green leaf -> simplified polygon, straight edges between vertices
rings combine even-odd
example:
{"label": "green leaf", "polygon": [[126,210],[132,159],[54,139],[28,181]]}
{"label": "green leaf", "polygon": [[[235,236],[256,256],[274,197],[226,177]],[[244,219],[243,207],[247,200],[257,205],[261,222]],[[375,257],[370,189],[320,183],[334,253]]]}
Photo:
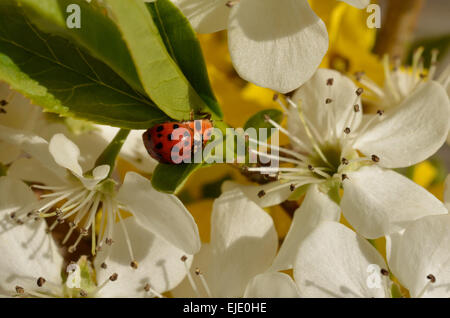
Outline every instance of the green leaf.
{"label": "green leaf", "polygon": [[181,164],[177,165],[163,164],[159,164],[155,169],[153,173],[151,182],[155,189],[161,192],[172,193],[176,193],[181,190],[188,177],[195,171],[201,168],[203,164],[195,163],[189,164]]}
{"label": "green leaf", "polygon": [[149,11],[142,0],[105,0],[111,10],[117,25],[127,45],[135,65],[142,84],[149,97],[168,115],[172,118],[179,120],[188,119],[192,110],[200,111],[206,107],[206,105],[190,84],[180,69],[169,54]]}
{"label": "green leaf", "polygon": [[424,50],[422,55],[424,63],[424,68],[429,68],[431,65],[431,52],[435,49],[439,50],[439,54],[437,58],[438,61],[447,56],[447,53],[450,47],[450,34],[446,34],[441,36],[422,39],[415,42],[411,45],[407,54],[406,61],[407,65],[412,65],[413,56],[416,49],[423,46]]}
{"label": "green leaf", "polygon": [[214,199],[219,197],[221,195],[222,191],[222,186],[224,182],[228,180],[232,180],[232,174],[228,174],[226,175],[220,179],[209,183],[204,184],[201,189],[202,197],[203,199],[210,198]]}
{"label": "green leaf", "polygon": [[37,29],[24,14],[23,10],[14,0],[1,0],[0,5],[0,70],[0,79],[9,83],[11,87],[31,99],[33,103],[42,106],[45,110],[65,116],[70,116],[119,127],[134,129],[142,129],[150,127],[157,123],[168,120],[167,116],[156,107],[152,101],[135,90],[106,64],[93,57],[82,48],[61,37],[45,33]]}
{"label": "green leaf", "polygon": [[259,112],[255,114],[247,120],[244,126],[244,130],[252,127],[256,129],[258,138],[258,140],[265,142],[259,139],[259,128],[263,128],[268,129],[267,138],[269,138],[271,134],[271,128],[274,128],[270,123],[266,122],[265,117],[268,116],[274,121],[280,124],[283,118],[283,114],[280,110],[274,109],[267,109]]}
{"label": "green leaf", "polygon": [[[209,80],[204,59],[199,42],[188,20],[174,4],[168,0],[159,0],[152,3],[147,3],[147,6],[160,33],[168,52],[180,68],[195,90],[205,102],[213,113],[213,118],[222,118],[222,112],[212,90]],[[207,112],[207,109],[202,110]]]}
{"label": "green leaf", "polygon": [[[105,13],[105,9],[100,7],[96,1],[89,3],[84,0],[19,0],[20,3],[31,22],[37,26],[41,31],[70,39],[78,45],[81,46],[92,56],[108,65],[132,87],[141,93],[145,94],[131,56],[118,28],[114,23]],[[69,29],[66,24],[66,19],[69,13],[66,13],[67,7],[72,4],[76,4],[80,7],[81,17],[81,28],[77,28]]]}

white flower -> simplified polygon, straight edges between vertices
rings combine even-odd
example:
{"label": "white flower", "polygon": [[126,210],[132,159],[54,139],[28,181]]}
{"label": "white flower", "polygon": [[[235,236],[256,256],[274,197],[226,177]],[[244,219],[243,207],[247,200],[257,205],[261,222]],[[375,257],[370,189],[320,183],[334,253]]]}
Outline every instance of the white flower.
{"label": "white flower", "polygon": [[[8,85],[6,83],[0,82],[0,126],[12,128],[30,132],[37,132],[41,130],[45,124],[45,119],[41,109],[37,106],[31,104],[29,100],[20,94],[10,90]],[[16,145],[2,141],[0,141],[0,163],[8,164],[18,158],[21,152],[20,148]]]}
{"label": "white flower", "polygon": [[[436,76],[437,68],[437,64],[438,50],[432,50],[431,55],[431,65],[429,70],[424,69],[422,54],[425,48],[421,47],[415,51],[413,57],[411,69],[401,67],[400,63],[400,59],[395,59],[392,70],[389,63],[389,58],[386,54],[383,60],[384,74],[385,80],[382,88],[362,72],[358,72],[355,76],[358,81],[368,89],[367,102],[378,109],[386,109],[394,107],[400,104],[413,93],[418,90],[427,82],[432,81],[442,86],[447,93],[447,96],[450,96],[450,64],[445,68],[439,76]],[[447,141],[450,145],[450,130]],[[426,108],[427,104],[422,107]]]}
{"label": "white flower", "polygon": [[[90,265],[83,256],[77,264],[72,263],[66,268],[67,275],[65,283],[60,272],[63,268],[64,260],[52,237],[46,233],[45,221],[38,219],[34,222],[28,225],[8,227],[3,221],[0,234],[0,252],[2,256],[0,260],[0,297],[54,298],[71,297],[119,297],[126,282],[116,273],[103,280],[97,280],[100,284],[95,283]],[[137,297],[141,293],[129,291],[128,297]],[[30,190],[22,187],[23,195],[29,190],[29,195],[33,196]],[[90,275],[81,275],[81,270]],[[107,289],[111,290],[107,294],[103,292]],[[23,187],[19,182],[15,186]],[[22,201],[27,198],[22,196]],[[72,284],[75,280],[76,284]]]}
{"label": "white flower", "polygon": [[[149,278],[155,291],[162,292],[175,286],[184,276],[184,270],[180,273],[176,266],[183,268],[178,261],[183,254],[194,254],[200,249],[200,243],[197,227],[192,217],[176,196],[160,193],[153,189],[149,180],[133,172],[126,173],[124,182],[117,191],[113,180],[108,177],[110,166],[102,165],[84,173],[78,162],[80,154],[78,147],[62,134],[54,135],[49,144],[39,136],[27,136],[9,131],[8,135],[0,130],[0,138],[22,141],[22,148],[34,157],[27,161],[28,171],[15,168],[16,162],[10,168],[16,177],[36,183],[33,188],[52,192],[41,195],[41,199],[31,204],[24,204],[10,213],[10,217],[19,223],[26,223],[30,217],[57,217],[47,231],[52,231],[59,223],[69,222],[70,229],[63,240],[64,245],[73,234],[77,239],[69,248],[69,252],[74,252],[82,238],[92,233],[92,254],[103,247],[113,245],[100,253],[97,258],[108,264],[108,268],[118,271],[131,265],[136,271],[122,272],[127,275],[131,272],[140,279]],[[161,270],[165,272],[165,276],[156,270],[148,272],[144,269],[154,266],[159,261]],[[17,180],[7,175],[0,183],[8,184]],[[95,218],[100,208],[102,212],[100,219]],[[98,222],[99,230],[97,236],[95,230]],[[126,279],[127,284],[132,284],[132,279]],[[125,218],[125,212],[133,216]],[[121,288],[125,294],[127,289]]]}
{"label": "white flower", "polygon": [[389,62],[389,56],[385,55],[383,59],[384,75],[384,83],[382,88],[362,72],[357,72],[355,75],[357,81],[358,81],[368,89],[367,100],[375,105],[376,109],[387,109],[398,105],[416,91],[420,89],[423,84],[432,81],[439,84],[448,92],[450,88],[450,66],[447,66],[443,72],[438,76],[436,76],[438,51],[434,49],[431,53],[431,66],[429,70],[424,69],[422,53],[423,54],[424,48],[420,47],[414,53],[412,61],[412,65],[410,69],[401,67],[399,58],[394,60],[394,67],[391,69]]}
{"label": "white flower", "polygon": [[[30,214],[24,220],[27,224],[17,226],[13,220],[8,217],[2,218],[0,224],[0,269],[0,296],[9,297],[13,296],[26,297],[57,297],[80,296],[80,292],[90,297],[99,297],[101,288],[97,288],[93,283],[88,286],[81,284],[76,290],[63,283],[61,276],[64,260],[52,237],[47,233],[45,221]],[[22,206],[33,206],[38,200],[34,193],[22,182],[5,177],[0,177],[0,213],[4,216],[18,212]]]}
{"label": "white flower", "polygon": [[[279,162],[290,165],[278,168],[254,167],[248,171],[272,173],[279,180],[262,186],[239,186],[246,195],[261,206],[268,206],[278,204],[308,187],[305,201],[294,217],[293,223],[274,265],[278,270],[291,267],[298,241],[322,220],[338,220],[342,208],[345,217],[360,234],[368,238],[375,238],[399,231],[409,222],[427,215],[448,213],[442,203],[424,189],[405,177],[389,169],[409,166],[428,158],[444,143],[448,129],[449,108],[446,93],[440,85],[430,82],[426,84],[397,107],[363,119],[360,98],[363,89],[357,89],[352,82],[335,71],[320,69],[315,76],[295,93],[292,100],[288,98],[289,108],[285,110],[288,117],[288,130],[268,118],[269,122],[289,136],[292,148],[271,147],[281,154]],[[341,186],[345,190],[341,201],[338,192]],[[224,190],[236,185],[225,184]],[[253,152],[265,156],[261,152]],[[333,201],[340,202],[340,206]]]}
{"label": "white flower", "polygon": [[188,277],[176,288],[171,293],[176,297],[278,297],[289,296],[284,293],[284,289],[277,285],[266,286],[267,289],[261,290],[253,288],[255,281],[270,282],[274,276],[282,276],[282,282],[286,274],[266,272],[274,259],[278,245],[276,232],[271,217],[253,202],[245,197],[236,193],[238,189],[221,195],[214,203],[211,219],[211,238],[210,243],[204,243],[199,254],[193,259],[192,271],[188,273]]}
{"label": "white flower", "polygon": [[448,247],[450,243],[450,215],[439,215],[425,217],[412,223],[402,235],[396,234],[391,240],[390,254],[388,258],[389,268],[385,263],[384,259],[369,242],[341,224],[334,222],[324,222],[315,229],[300,245],[294,267],[294,276],[301,297],[391,297],[391,289],[392,283],[389,277],[389,270],[398,278],[401,284],[409,290],[411,297],[450,297],[449,285],[450,281],[450,255]]}
{"label": "white flower", "polygon": [[[267,87],[283,93],[291,91],[298,87],[311,77],[319,65],[328,48],[328,37],[325,25],[313,11],[306,0],[172,0],[188,18],[195,29],[201,33],[210,33],[227,29],[230,54],[234,67],[242,78],[263,87]],[[369,0],[341,0],[359,8],[364,8],[369,4]]]}

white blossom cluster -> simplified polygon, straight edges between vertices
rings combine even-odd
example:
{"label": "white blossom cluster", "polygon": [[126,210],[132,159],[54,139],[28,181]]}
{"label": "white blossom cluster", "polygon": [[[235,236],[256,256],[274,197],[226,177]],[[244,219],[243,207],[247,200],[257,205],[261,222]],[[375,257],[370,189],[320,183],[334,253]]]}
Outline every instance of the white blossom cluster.
{"label": "white blossom cluster", "polygon": [[[394,278],[414,297],[450,297],[450,176],[446,181],[444,202],[397,171],[429,159],[445,144],[449,131],[450,107],[448,93],[450,77],[448,69],[438,77],[432,67],[424,77],[421,70],[392,69],[387,60],[384,88],[359,73],[356,81],[334,70],[317,68],[328,48],[328,35],[324,24],[312,10],[306,0],[215,0],[174,0],[198,32],[207,33],[227,29],[230,53],[234,67],[243,79],[287,95],[277,97],[287,124],[279,124],[270,117],[265,119],[287,137],[290,145],[278,147],[280,167],[271,172],[262,166],[248,166],[247,172],[272,175],[271,181],[262,185],[247,185],[225,181],[220,197],[214,201],[210,223],[211,238],[208,243],[201,242],[197,223],[177,196],[159,192],[153,187],[149,178],[156,164],[147,154],[141,139],[142,131],[132,131],[118,157],[136,167],[121,178],[117,169],[105,164],[96,165],[96,160],[118,131],[114,127],[96,126],[88,132],[74,134],[64,124],[52,120],[36,106],[4,84],[0,84],[0,167],[6,167],[0,182],[0,295],[8,297],[247,297],[393,297]],[[280,245],[273,220],[264,208],[281,204],[303,190],[304,199],[295,213],[287,236]],[[76,253],[89,236],[90,261],[84,256],[76,263],[66,263],[67,255]],[[386,260],[369,241],[385,237],[386,243]],[[366,94],[375,95],[374,112],[366,112]],[[368,1],[344,0],[359,8],[367,7]],[[342,213],[353,229],[340,223]]]}

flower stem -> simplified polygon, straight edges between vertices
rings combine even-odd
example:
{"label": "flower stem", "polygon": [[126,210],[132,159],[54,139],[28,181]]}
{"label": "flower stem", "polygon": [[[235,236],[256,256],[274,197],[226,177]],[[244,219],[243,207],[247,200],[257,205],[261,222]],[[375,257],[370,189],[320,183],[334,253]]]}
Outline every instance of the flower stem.
{"label": "flower stem", "polygon": [[130,132],[130,130],[126,129],[120,129],[114,138],[98,158],[95,163],[95,167],[106,164],[110,166],[110,171],[108,177],[112,174],[115,166],[116,159],[124,143]]}

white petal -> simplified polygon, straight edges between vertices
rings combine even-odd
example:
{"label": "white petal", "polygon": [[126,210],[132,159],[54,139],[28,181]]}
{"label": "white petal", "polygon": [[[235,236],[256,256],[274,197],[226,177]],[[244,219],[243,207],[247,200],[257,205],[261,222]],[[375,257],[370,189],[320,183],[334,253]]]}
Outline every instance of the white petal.
{"label": "white petal", "polygon": [[9,214],[15,212],[28,205],[31,205],[37,202],[38,200],[36,196],[33,192],[26,184],[19,180],[8,176],[3,176],[5,177],[0,177],[0,219],[10,217],[6,214]]}
{"label": "white petal", "polygon": [[[113,273],[118,273],[118,279],[113,282],[109,282],[100,292],[97,296],[106,297],[141,297],[149,294],[145,292],[144,288],[148,283],[157,293],[162,293],[171,289],[178,285],[186,275],[186,271],[181,258],[184,254],[183,252],[138,224],[136,218],[130,217],[123,220],[133,249],[134,257],[138,264],[138,269],[132,269],[130,265],[130,257],[125,236],[120,223],[115,224],[114,237],[114,242],[110,248],[110,251],[105,250],[100,252],[96,258],[95,266],[98,284],[104,283]],[[106,270],[100,267],[103,261],[107,266]],[[105,258],[109,251],[109,256]]]}
{"label": "white petal", "polygon": [[208,273],[208,282],[214,297],[242,297],[248,282],[254,276],[267,270],[275,256],[278,243],[277,236],[272,219],[268,214],[253,202],[241,195],[238,200],[226,193],[214,201],[211,223],[211,234],[212,258]]}
{"label": "white petal", "polygon": [[[228,195],[234,195],[238,198],[245,195],[249,199],[256,203],[261,207],[266,207],[273,206],[279,204],[288,199],[292,192],[290,189],[290,184],[288,183],[283,184],[277,181],[268,183],[264,185],[243,185],[229,181],[225,181],[222,187],[222,192],[228,192]],[[265,195],[261,196],[257,195],[264,191]],[[241,191],[235,191],[231,192],[230,191],[234,189],[238,189]],[[276,188],[276,190],[271,190]]]}
{"label": "white petal", "polygon": [[436,197],[409,179],[393,171],[380,168],[376,166],[362,168],[357,171],[348,173],[348,179],[343,182],[344,194],[341,203],[342,210],[349,223],[355,228],[357,232],[366,237],[371,239],[376,238],[399,231],[404,228],[411,222],[427,215],[442,214],[448,213],[445,207]]}
{"label": "white petal", "polygon": [[35,183],[40,183],[49,185],[56,186],[64,184],[60,178],[56,175],[35,158],[26,158],[22,157],[14,161],[9,168],[7,172],[7,175],[13,178]]}
{"label": "white petal", "polygon": [[341,1],[346,2],[348,4],[360,9],[364,9],[365,8],[369,5],[370,1],[371,0],[338,0]]}
{"label": "white petal", "polygon": [[19,157],[19,156],[21,152],[20,148],[16,145],[1,141],[0,142],[0,150],[1,148],[0,157],[0,163],[4,164],[8,164],[12,162]]}
{"label": "white petal", "polygon": [[389,295],[387,287],[387,278],[381,275],[380,269],[388,269],[382,257],[370,243],[343,225],[335,222],[324,222],[306,238],[300,246],[294,269],[294,277],[299,289],[300,297],[343,297],[347,298],[360,297],[385,297]]}
{"label": "white petal", "polygon": [[[339,138],[343,135],[344,129],[348,127],[354,130],[359,126],[362,118],[362,111],[354,113],[354,105],[358,104],[362,110],[360,97],[356,93],[357,87],[349,78],[334,70],[324,69],[318,69],[312,78],[297,90],[292,98],[294,102],[301,106],[305,116],[316,130],[324,136],[319,135],[318,137],[326,138],[326,133],[332,133]],[[289,117],[288,126],[289,131],[301,139],[305,140],[306,133],[301,122],[298,114],[294,114],[297,110],[293,109]],[[332,85],[327,85],[329,79],[332,79]],[[327,98],[332,101],[327,104],[326,102]],[[353,123],[351,118],[354,115]],[[324,142],[324,140],[319,141]]]}
{"label": "white petal", "polygon": [[[15,293],[15,286],[20,286],[26,290],[37,289],[36,280],[40,277],[44,277],[47,281],[55,283],[61,283],[60,273],[63,261],[55,243],[51,237],[45,233],[46,226],[44,220],[39,220],[35,223],[33,219],[27,221],[26,214],[33,210],[33,206],[37,203],[37,199],[35,195],[27,185],[20,181],[9,177],[0,177],[0,291],[0,295],[11,295]],[[21,215],[16,215],[15,220],[19,220],[25,221],[25,225],[17,225],[10,217],[10,213],[19,214],[19,209]],[[41,292],[47,289],[42,288]]]}
{"label": "white petal", "polygon": [[255,276],[250,282],[247,287],[244,294],[245,298],[299,298],[299,293],[296,285],[289,275],[282,273],[275,272],[273,273],[266,273]]}
{"label": "white petal", "polygon": [[[45,231],[46,226],[43,220],[28,225],[14,226],[6,231],[0,225],[0,294],[9,295],[15,294],[15,286],[19,286],[25,289],[25,291],[36,290],[40,292],[48,292],[49,284],[45,284],[43,287],[38,289],[36,282],[39,277],[43,277],[48,282],[55,284],[61,284],[61,272],[63,263],[63,259],[59,252],[55,243],[51,237]],[[62,290],[58,290],[57,296],[62,296]]]}
{"label": "white petal", "polygon": [[306,0],[245,0],[232,7],[228,27],[228,34],[229,48],[233,65],[242,78],[257,85],[270,88],[285,94],[297,88],[309,79],[315,72],[328,48],[328,37],[325,25],[312,10]]}
{"label": "white petal", "polygon": [[7,112],[0,115],[0,125],[19,130],[29,132],[33,132],[40,131],[41,128],[47,124],[41,107],[31,104],[30,100],[19,93],[10,89],[7,83],[1,82],[0,85],[0,99],[7,99],[8,104],[2,108]]}
{"label": "white petal", "polygon": [[135,214],[141,225],[153,233],[158,235],[188,254],[195,254],[200,248],[200,240],[197,225],[191,215],[176,196],[158,192],[152,186],[150,181],[136,173],[132,172],[128,172],[125,177],[124,183],[121,187],[117,196],[117,200]]}
{"label": "white petal", "polygon": [[114,137],[112,134],[109,139],[106,138],[102,135],[100,130],[94,129],[81,133],[72,133],[66,124],[58,122],[56,123],[49,124],[40,130],[40,135],[49,141],[55,134],[62,133],[69,139],[76,144],[80,152],[80,157],[78,158],[78,162],[82,168],[82,171],[87,171],[93,167],[97,159]]}
{"label": "white petal", "polygon": [[391,264],[392,250],[392,246],[394,241],[400,239],[400,238],[403,234],[406,231],[404,230],[388,235],[385,236],[386,244],[386,257],[388,264]]}
{"label": "white petal", "polygon": [[311,185],[299,209],[296,210],[294,216],[290,229],[275,259],[271,269],[276,271],[289,269],[293,267],[299,246],[303,239],[323,221],[339,221],[340,215],[340,207],[325,194],[320,191],[317,185]]}
{"label": "white petal", "polygon": [[81,133],[75,133],[71,132],[66,124],[60,123],[53,123],[48,125],[40,131],[41,135],[49,141],[56,134],[63,134],[79,148],[80,156],[78,160],[83,172],[93,168],[95,162],[111,140],[106,140],[100,135],[98,131],[94,129]]}
{"label": "white petal", "polygon": [[109,165],[102,165],[95,168],[92,173],[94,179],[98,179],[101,180],[107,177],[108,173],[109,173],[110,167]]}
{"label": "white petal", "polygon": [[71,171],[83,184],[87,189],[92,190],[98,183],[106,178],[110,170],[110,165],[103,165],[96,167],[92,170],[92,176],[83,176],[83,171],[79,162],[81,158],[80,150],[76,144],[69,139],[63,134],[60,133],[53,136],[49,144],[49,149],[55,160],[59,165]]}
{"label": "white petal", "polygon": [[211,33],[226,29],[227,25],[230,8],[226,5],[229,0],[171,0],[174,4],[178,6],[183,13],[189,20],[193,28],[200,33]]}
{"label": "white petal", "polygon": [[[400,283],[410,291],[412,297],[439,297],[450,298],[450,255],[449,251],[450,241],[450,215],[440,215],[423,218],[409,226],[403,235],[392,239],[391,257],[389,261],[390,268],[395,276],[399,279]],[[432,283],[426,277],[431,274],[435,277],[436,282]]]}
{"label": "white petal", "polygon": [[110,166],[108,165],[102,165],[93,169],[92,174],[92,176],[86,176],[88,177],[82,176],[77,176],[78,178],[88,190],[93,190],[95,186],[107,177],[110,170]]}
{"label": "white petal", "polygon": [[34,134],[23,131],[0,126],[0,139],[11,144],[16,145],[31,156],[38,160],[45,166],[55,174],[64,178],[65,172],[55,161],[49,151],[49,145],[46,140]]}
{"label": "white petal", "polygon": [[449,100],[446,91],[438,83],[430,81],[423,85],[412,94],[398,106],[387,110],[383,115],[384,119],[380,122],[376,122],[363,133],[354,143],[354,147],[369,157],[374,154],[380,158],[379,164],[388,168],[396,168],[410,166],[426,159],[435,153],[445,141],[449,130],[449,123],[450,111]]}
{"label": "white petal", "polygon": [[51,139],[49,145],[49,150],[57,164],[69,170],[77,176],[82,176],[83,172],[78,160],[80,156],[80,151],[77,145],[70,140],[62,134],[55,134]]}

